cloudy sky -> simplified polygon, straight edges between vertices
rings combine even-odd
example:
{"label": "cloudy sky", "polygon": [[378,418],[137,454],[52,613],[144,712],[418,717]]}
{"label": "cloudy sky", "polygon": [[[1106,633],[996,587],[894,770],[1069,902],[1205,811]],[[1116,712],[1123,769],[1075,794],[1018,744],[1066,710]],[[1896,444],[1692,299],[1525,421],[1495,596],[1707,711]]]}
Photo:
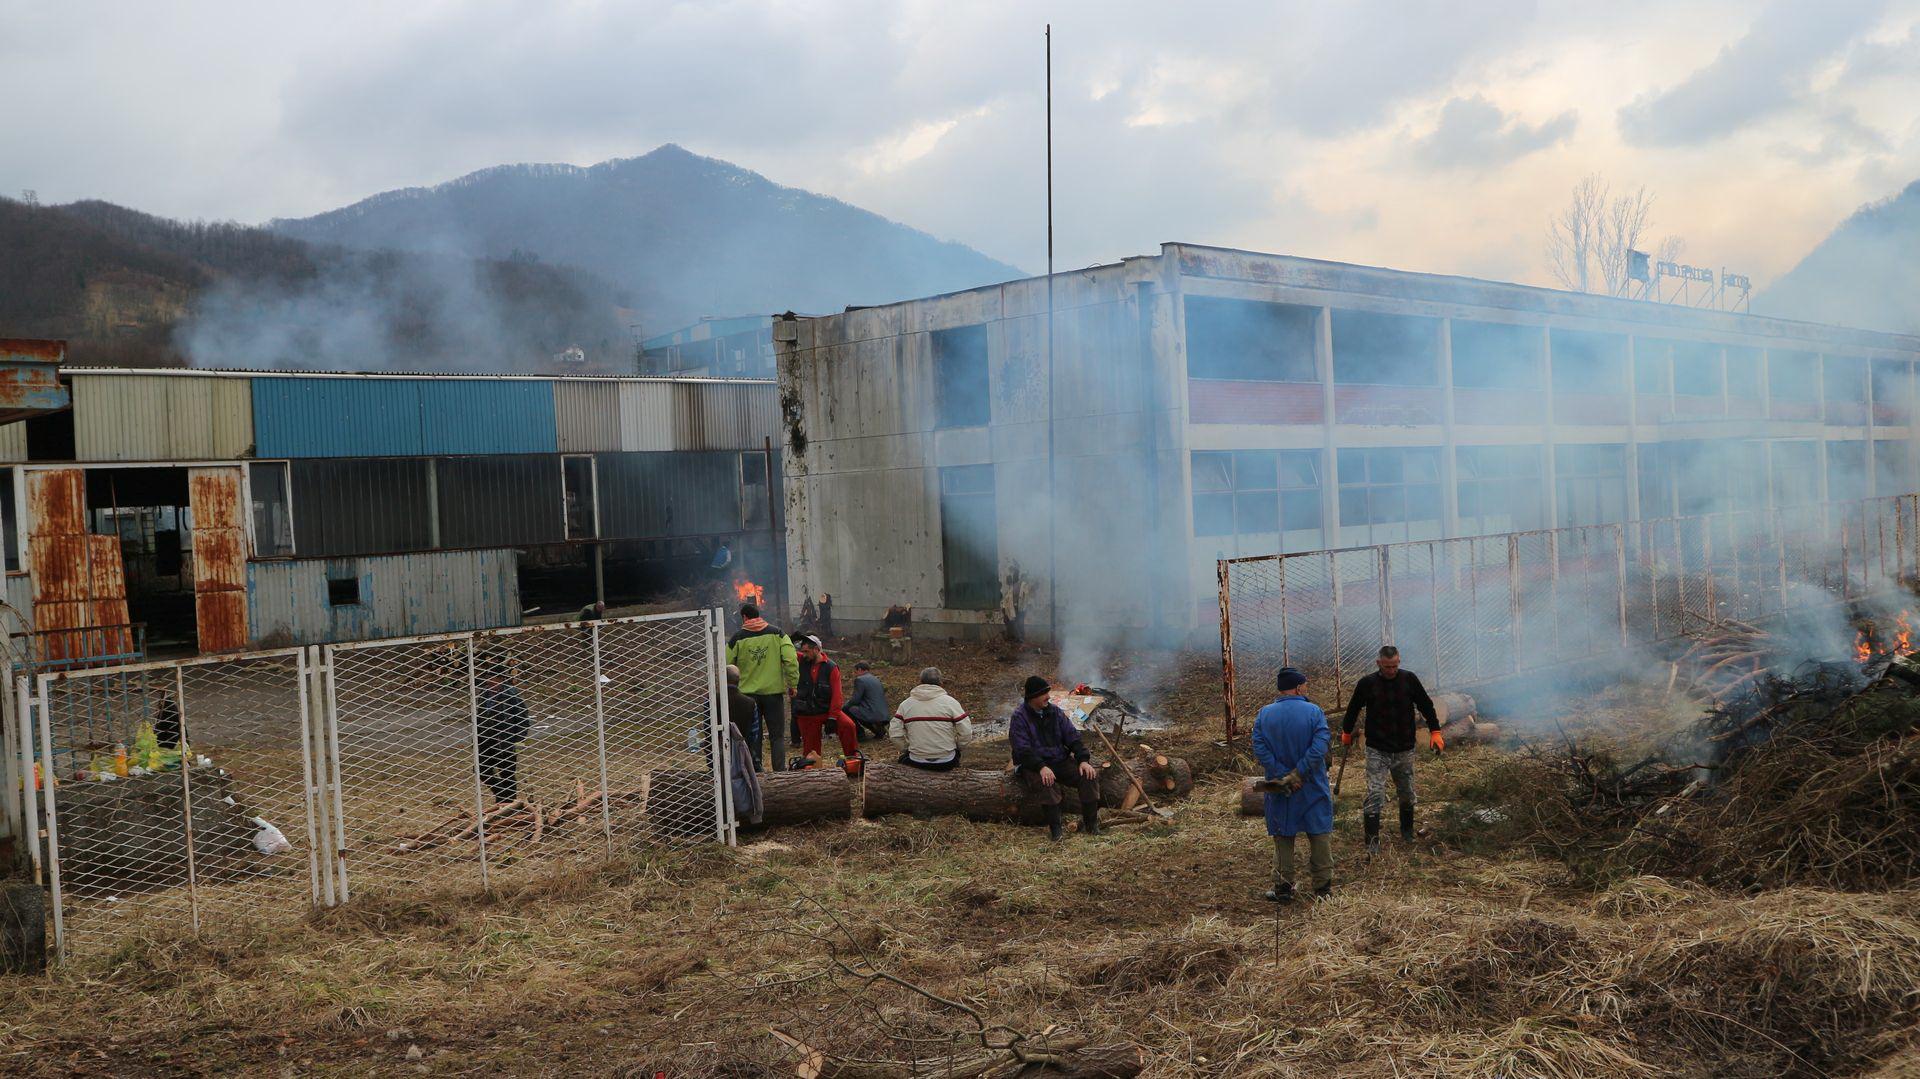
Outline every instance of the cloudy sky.
{"label": "cloudy sky", "polygon": [[318,212],[388,188],[437,182],[496,163],[629,157],[670,141],[860,205],[1034,270],[1044,265],[1041,24],[1054,23],[1056,206],[1060,266],[1112,260],[1174,239],[1546,283],[1543,223],[1583,174],[1654,192],[1656,232],[1684,236],[1690,260],[1772,278],[1856,208],[1920,179],[1920,0],[1550,3],[1492,0],[1236,3],[798,2],[200,3],[0,0],[0,193],[34,189],[44,203],[98,197],[173,216],[253,221]]}

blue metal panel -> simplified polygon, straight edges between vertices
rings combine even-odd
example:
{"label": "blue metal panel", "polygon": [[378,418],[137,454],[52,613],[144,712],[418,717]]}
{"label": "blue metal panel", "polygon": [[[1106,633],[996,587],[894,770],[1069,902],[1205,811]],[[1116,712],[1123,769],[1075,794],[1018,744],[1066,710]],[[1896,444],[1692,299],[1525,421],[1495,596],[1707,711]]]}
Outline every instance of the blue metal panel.
{"label": "blue metal panel", "polygon": [[[497,549],[358,558],[252,561],[248,567],[248,606],[251,638],[254,647],[277,647],[441,633],[519,624],[521,614],[516,551]],[[329,579],[357,579],[360,603],[334,606],[329,601]]]}
{"label": "blue metal panel", "polygon": [[505,380],[451,379],[422,381],[420,389],[421,421],[425,454],[456,455],[551,453],[558,451],[553,383],[546,380]]}
{"label": "blue metal panel", "polygon": [[[259,378],[252,379],[256,457],[410,456],[422,454],[421,380],[329,378]],[[552,440],[551,406],[546,436]]]}

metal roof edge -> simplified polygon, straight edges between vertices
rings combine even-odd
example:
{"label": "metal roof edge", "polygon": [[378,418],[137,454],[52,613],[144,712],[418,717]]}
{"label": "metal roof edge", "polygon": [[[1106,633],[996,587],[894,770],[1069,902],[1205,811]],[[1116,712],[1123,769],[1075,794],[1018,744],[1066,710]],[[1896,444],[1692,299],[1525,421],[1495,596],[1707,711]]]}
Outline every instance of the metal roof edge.
{"label": "metal roof edge", "polygon": [[420,372],[337,372],[236,369],[163,368],[155,369],[61,366],[61,375],[80,375],[245,378],[298,378],[396,380],[591,382],[682,384],[704,384],[774,385],[776,380],[706,376],[528,375],[508,375]]}

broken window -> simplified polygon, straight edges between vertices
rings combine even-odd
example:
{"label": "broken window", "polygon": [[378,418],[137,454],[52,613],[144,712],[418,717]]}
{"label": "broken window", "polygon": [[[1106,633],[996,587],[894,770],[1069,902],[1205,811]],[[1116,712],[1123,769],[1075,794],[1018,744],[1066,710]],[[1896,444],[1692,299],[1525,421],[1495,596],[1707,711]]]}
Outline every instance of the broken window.
{"label": "broken window", "polygon": [[1722,371],[1719,345],[1699,342],[1677,341],[1671,344],[1674,392],[1678,395],[1705,397],[1719,397],[1721,393]]}
{"label": "broken window", "polygon": [[15,499],[15,477],[18,470],[11,468],[0,470],[0,475],[4,475],[4,485],[0,487],[0,523],[4,530],[4,565],[6,573],[19,572],[21,566],[20,559],[17,511]]}
{"label": "broken window", "polygon": [[1542,475],[1542,450],[1537,445],[1520,446],[1467,446],[1456,449],[1456,461],[1460,535],[1479,535],[1547,528]]}
{"label": "broken window", "polygon": [[740,489],[743,502],[743,528],[750,531],[765,531],[769,526],[770,505],[767,487],[768,475],[767,454],[764,450],[744,452],[740,455]]}
{"label": "broken window", "polygon": [[1818,373],[1818,357],[1813,353],[1784,350],[1769,350],[1767,366],[1769,394],[1777,402],[1794,402],[1817,406],[1819,398],[1820,384]]}
{"label": "broken window", "polygon": [[1627,391],[1626,337],[1619,335],[1575,330],[1555,329],[1550,332],[1553,388],[1556,392],[1619,394]]}
{"label": "broken window", "polygon": [[1188,372],[1189,378],[1289,382],[1316,382],[1315,349],[1317,308],[1203,296],[1186,296],[1184,302],[1186,326]]}
{"label": "broken window", "polygon": [[1197,451],[1190,456],[1193,482],[1194,533],[1197,538],[1236,537],[1236,542],[1220,547],[1237,556],[1317,549],[1322,546],[1318,451]]}
{"label": "broken window", "polygon": [[1774,504],[1778,507],[1813,504],[1819,500],[1818,465],[1818,445],[1810,440],[1776,441],[1772,447],[1772,487]]}
{"label": "broken window", "polygon": [[1634,389],[1637,394],[1648,396],[1664,396],[1670,393],[1671,379],[1671,345],[1668,341],[1649,339],[1636,339],[1634,346]]}
{"label": "broken window", "polygon": [[1560,527],[1570,527],[1621,522],[1627,520],[1625,446],[1620,444],[1577,444],[1556,446],[1555,451],[1555,475]]}
{"label": "broken window", "polygon": [[998,608],[1000,602],[994,472],[992,464],[940,468],[940,508],[945,606],[952,609],[989,610]]}
{"label": "broken window", "polygon": [[1824,380],[1825,399],[1830,402],[1856,403],[1866,401],[1866,361],[1861,358],[1829,355],[1824,360]]}
{"label": "broken window", "polygon": [[937,331],[931,333],[935,388],[935,429],[988,425],[991,415],[989,388],[988,333],[984,324]]}
{"label": "broken window", "polygon": [[1725,379],[1728,396],[1735,398],[1755,399],[1761,397],[1763,384],[1761,376],[1762,354],[1761,349],[1744,346],[1726,346],[1725,351]]}
{"label": "broken window", "polygon": [[1521,389],[1536,390],[1542,386],[1542,336],[1540,328],[1508,324],[1454,320],[1451,324],[1452,383],[1459,388]]}
{"label": "broken window", "polygon": [[1438,319],[1337,309],[1331,311],[1334,379],[1336,383],[1417,386],[1437,386],[1439,382],[1438,351]]}
{"label": "broken window", "polygon": [[351,564],[329,565],[327,582],[328,592],[329,607],[356,606],[363,603],[357,568]]}
{"label": "broken window", "polygon": [[1828,500],[1837,502],[1858,500],[1866,497],[1866,443],[1862,441],[1833,441],[1826,444],[1827,464]]}
{"label": "broken window", "polygon": [[255,462],[248,465],[253,518],[255,557],[284,557],[293,554],[293,536],[288,485],[288,465],[284,462]]}
{"label": "broken window", "polygon": [[1397,448],[1341,449],[1338,454],[1340,544],[1365,545],[1438,538],[1443,530],[1438,448]]}

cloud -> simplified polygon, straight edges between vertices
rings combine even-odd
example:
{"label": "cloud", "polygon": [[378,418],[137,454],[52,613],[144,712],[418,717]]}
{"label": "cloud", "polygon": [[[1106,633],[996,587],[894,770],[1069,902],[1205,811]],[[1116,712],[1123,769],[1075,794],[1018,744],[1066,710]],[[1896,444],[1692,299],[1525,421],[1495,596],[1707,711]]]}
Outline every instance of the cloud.
{"label": "cloud", "polygon": [[1880,0],[1862,0],[1834,5],[1804,3],[1799,0],[1776,0],[1761,11],[1742,38],[1723,48],[1714,60],[1671,87],[1641,96],[1618,112],[1619,131],[1629,144],[1654,147],[1699,144],[1722,138],[1802,103],[1808,97],[1817,68],[1875,24],[1884,5]]}
{"label": "cloud", "polygon": [[1409,149],[1415,161],[1438,168],[1485,169],[1503,165],[1571,138],[1578,124],[1578,112],[1570,109],[1538,124],[1529,125],[1503,111],[1481,95],[1451,98],[1441,109],[1438,124],[1430,133],[1411,142]]}

